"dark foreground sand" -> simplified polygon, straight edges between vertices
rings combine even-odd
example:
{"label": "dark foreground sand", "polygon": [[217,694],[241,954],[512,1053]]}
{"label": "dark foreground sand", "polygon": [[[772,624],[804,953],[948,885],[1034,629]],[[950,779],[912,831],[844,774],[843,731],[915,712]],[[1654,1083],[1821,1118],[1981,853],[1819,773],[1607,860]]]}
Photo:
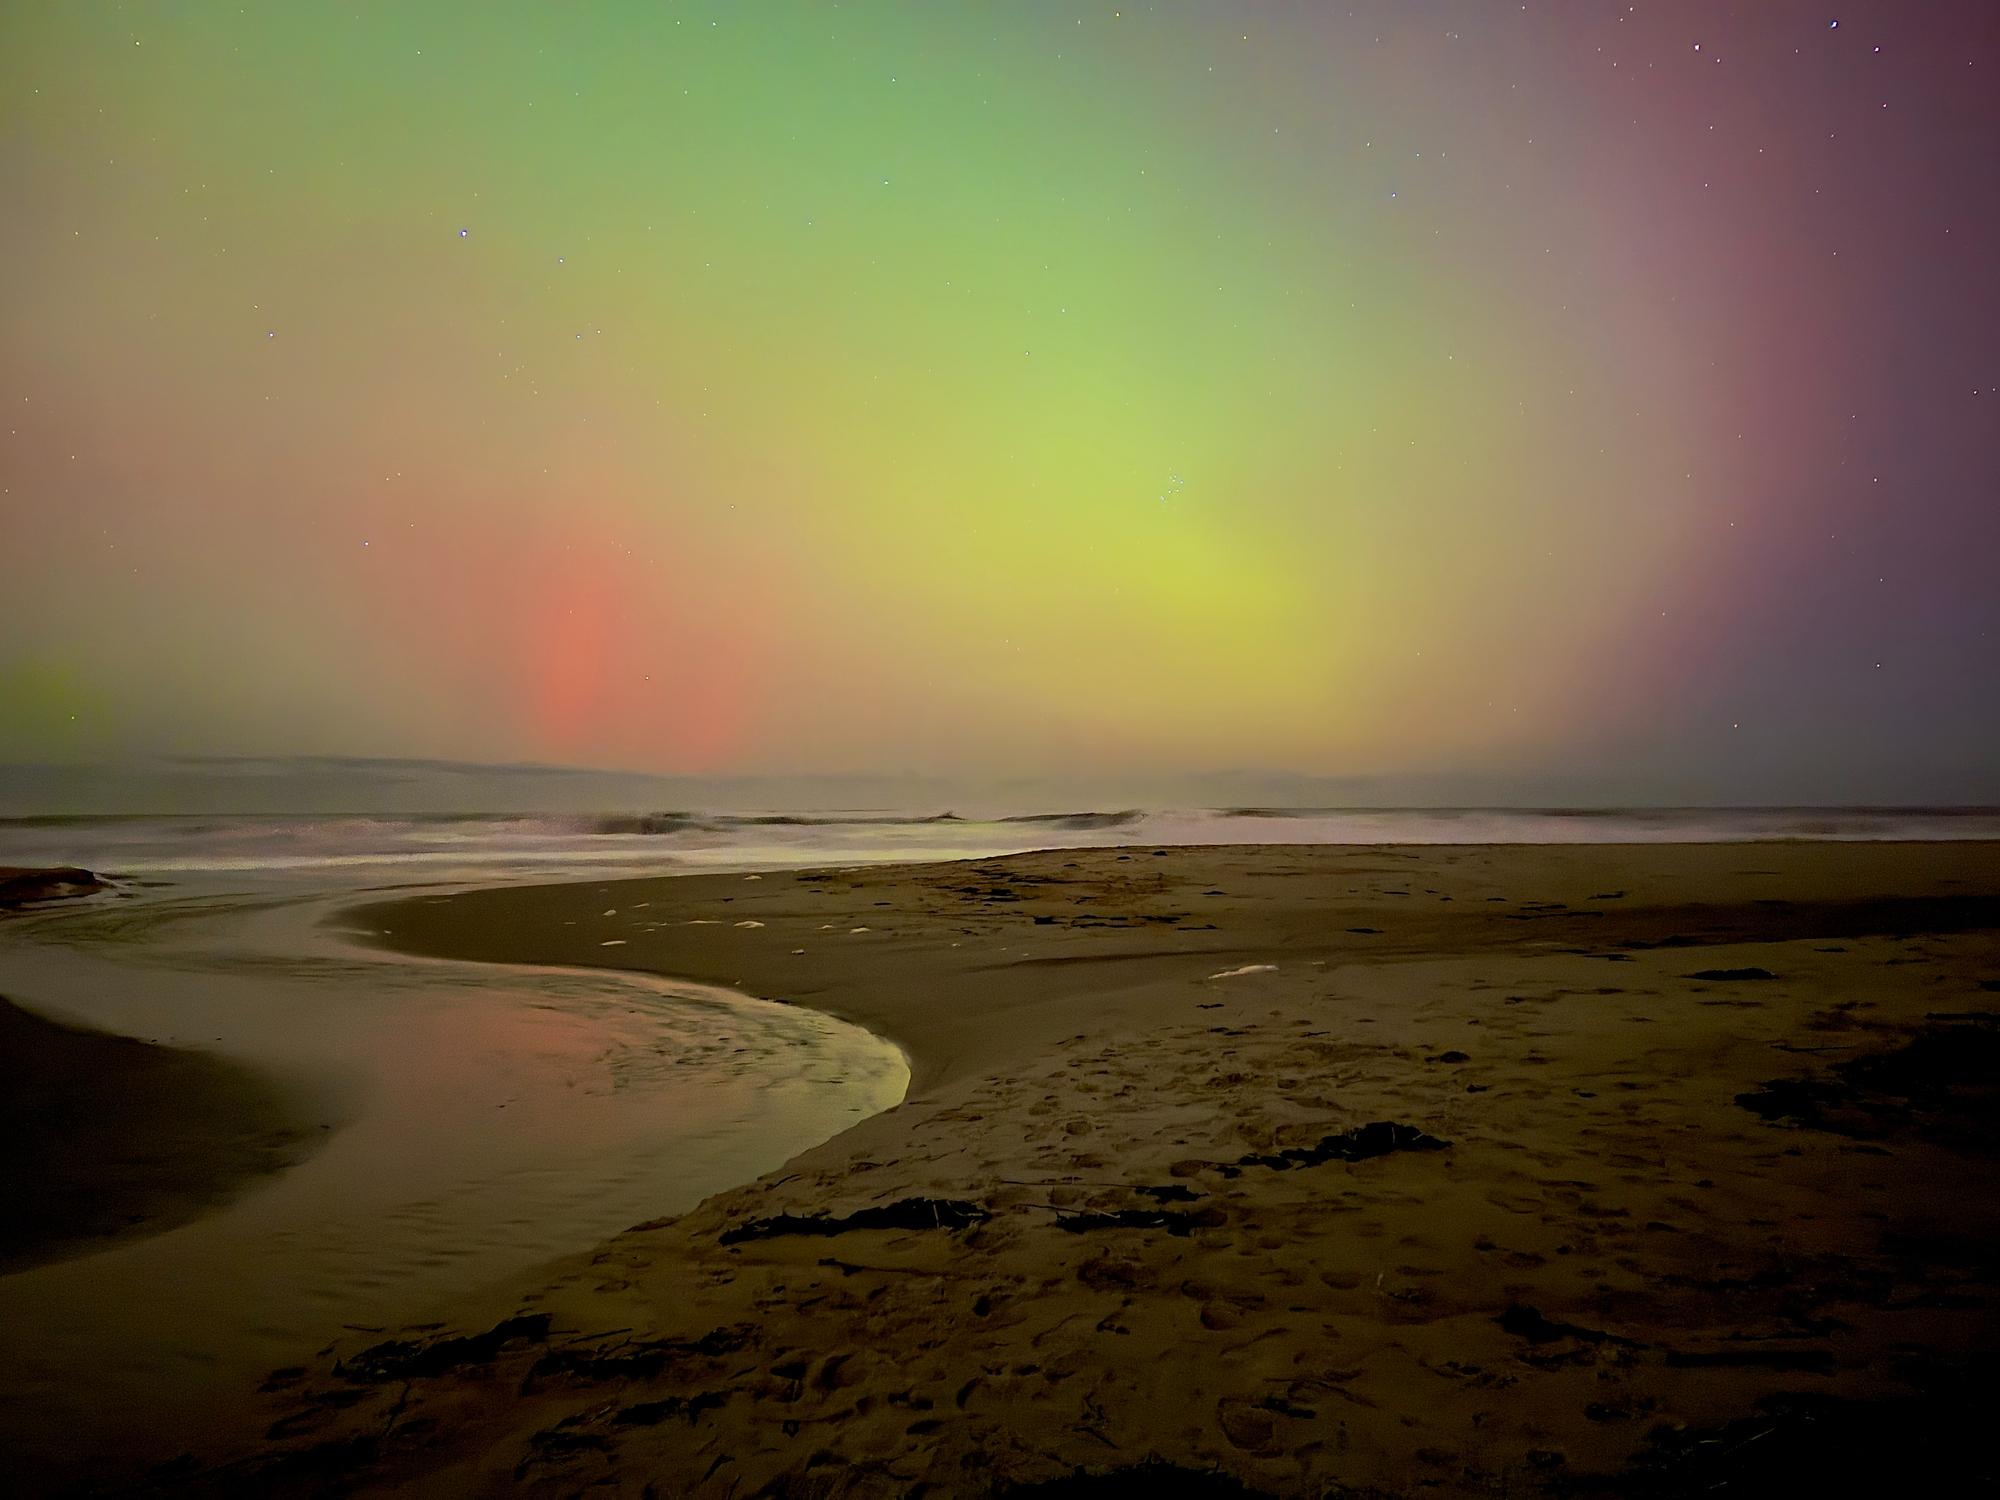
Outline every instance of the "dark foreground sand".
{"label": "dark foreground sand", "polygon": [[70,1026],[32,1014],[0,997],[0,1274],[186,1223],[258,1180],[299,1160],[320,1142],[323,1133],[276,1084],[228,1059]]}
{"label": "dark foreground sand", "polygon": [[[1294,847],[1060,852],[948,865],[511,889],[374,906],[356,919],[386,945],[452,957],[645,968],[826,1008],[902,1041],[915,1067],[911,1098],[759,1181],[457,1307],[396,1339],[361,1334],[272,1378],[253,1411],[267,1438],[158,1473],[199,1490],[759,1496],[1069,1494],[1489,1495],[1967,1493],[1994,1470],[1987,1444],[2000,1279],[2000,848],[1988,845],[1739,845],[1432,849]],[[1159,1464],[1226,1477],[1180,1487]]]}
{"label": "dark foreground sand", "polygon": [[[187,1223],[255,1181],[300,1159],[319,1143],[319,1129],[306,1123],[296,1102],[266,1078],[229,1060],[69,1025],[33,1014],[0,997],[0,1275]],[[0,867],[0,911],[86,896],[108,888],[104,878],[79,867]]]}

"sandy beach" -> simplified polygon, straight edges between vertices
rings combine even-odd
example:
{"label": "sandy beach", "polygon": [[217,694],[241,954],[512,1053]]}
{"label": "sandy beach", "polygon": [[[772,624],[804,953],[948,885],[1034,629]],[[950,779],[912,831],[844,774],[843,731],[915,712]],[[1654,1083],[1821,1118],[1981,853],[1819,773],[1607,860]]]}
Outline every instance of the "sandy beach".
{"label": "sandy beach", "polygon": [[671,973],[834,1012],[900,1042],[913,1061],[910,1097],[761,1179],[383,1337],[356,1335],[273,1375],[246,1418],[265,1438],[153,1471],[152,1481],[220,1491],[898,1496],[1150,1490],[1284,1495],[1769,1493],[1824,1478],[1926,1486],[1967,1457],[1991,1468],[1966,1417],[1990,1397],[2000,1211],[1994,1084],[2000,1027],[2000,849],[1992,845],[1740,844],[1648,847],[1097,849],[934,865],[508,888],[374,905],[348,918],[375,941],[415,953]]}

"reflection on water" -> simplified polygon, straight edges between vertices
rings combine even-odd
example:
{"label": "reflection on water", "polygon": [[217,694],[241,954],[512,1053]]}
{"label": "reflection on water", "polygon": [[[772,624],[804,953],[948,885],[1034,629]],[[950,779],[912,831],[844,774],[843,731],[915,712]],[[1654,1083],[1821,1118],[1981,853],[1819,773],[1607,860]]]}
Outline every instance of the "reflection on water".
{"label": "reflection on water", "polygon": [[747,1180],[903,1096],[908,1068],[893,1045],[829,1016],[705,988],[607,972],[546,971],[413,960],[353,948],[315,925],[337,903],[240,896],[93,904],[0,928],[0,992],[47,1012],[155,1041],[217,1049],[296,1083],[330,1129],[319,1154],[205,1219],[153,1238],[0,1279],[0,1435],[22,1462],[67,1466],[88,1455],[109,1421],[168,1455],[197,1433],[216,1397],[232,1403],[274,1367],[296,1362],[352,1328],[377,1328],[420,1318],[460,1294]]}

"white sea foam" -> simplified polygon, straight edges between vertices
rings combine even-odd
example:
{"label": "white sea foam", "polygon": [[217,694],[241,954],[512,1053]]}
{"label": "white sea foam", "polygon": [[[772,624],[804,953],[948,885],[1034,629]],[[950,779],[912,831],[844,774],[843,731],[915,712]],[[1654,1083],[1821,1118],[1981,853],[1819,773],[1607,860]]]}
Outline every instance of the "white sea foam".
{"label": "white sea foam", "polygon": [[1568,844],[1790,840],[1921,840],[2000,839],[2000,810],[1903,808],[1535,810],[1531,809],[1367,809],[1240,807],[1011,814],[972,819],[923,810],[800,814],[712,813],[516,816],[223,816],[0,819],[0,865],[74,864],[139,879],[169,879],[185,892],[280,887],[320,890],[418,881],[481,884],[732,870],[740,873],[815,866],[849,869],[865,863],[973,858],[1037,849],[1097,846],[1147,847],[1263,843],[1372,844]]}

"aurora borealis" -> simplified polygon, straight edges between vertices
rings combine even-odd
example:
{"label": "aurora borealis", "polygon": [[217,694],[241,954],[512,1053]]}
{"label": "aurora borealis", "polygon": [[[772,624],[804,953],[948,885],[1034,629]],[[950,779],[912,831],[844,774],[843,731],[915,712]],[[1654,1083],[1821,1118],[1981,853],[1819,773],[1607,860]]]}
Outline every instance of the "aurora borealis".
{"label": "aurora borealis", "polygon": [[411,755],[699,772],[1277,767],[1311,773],[1570,774],[1634,797],[2000,798],[2000,14],[1988,3],[1534,4],[1332,6],[16,5],[0,18],[0,518],[0,760],[59,762],[138,753]]}

